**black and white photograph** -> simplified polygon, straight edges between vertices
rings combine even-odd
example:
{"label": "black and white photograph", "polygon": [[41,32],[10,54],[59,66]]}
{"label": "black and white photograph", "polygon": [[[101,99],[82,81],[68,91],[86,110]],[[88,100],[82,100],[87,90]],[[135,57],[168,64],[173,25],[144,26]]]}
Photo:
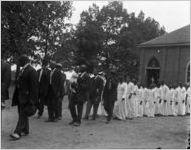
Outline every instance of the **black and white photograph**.
{"label": "black and white photograph", "polygon": [[135,1],[129,0],[117,1],[77,1],[58,1],[1,1],[1,105],[1,149],[8,149],[190,149],[190,103],[191,99],[190,78],[190,10],[191,4],[190,0],[152,1],[141,0]]}

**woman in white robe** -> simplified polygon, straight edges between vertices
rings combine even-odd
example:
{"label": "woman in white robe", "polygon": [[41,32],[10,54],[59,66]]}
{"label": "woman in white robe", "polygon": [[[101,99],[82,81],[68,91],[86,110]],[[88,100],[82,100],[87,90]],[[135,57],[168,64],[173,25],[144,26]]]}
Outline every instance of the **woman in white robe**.
{"label": "woman in white robe", "polygon": [[138,115],[138,110],[137,97],[137,92],[138,88],[136,84],[136,80],[134,78],[133,83],[131,94],[132,96],[131,95],[131,100],[133,111],[133,117],[137,117]]}
{"label": "woman in white robe", "polygon": [[155,110],[154,101],[154,91],[151,87],[151,89],[149,89],[148,100],[148,117],[154,117],[154,110],[155,112],[154,108]]}
{"label": "woman in white robe", "polygon": [[169,108],[168,109],[168,115],[172,116],[173,114],[174,107],[172,106],[174,106],[173,103],[173,95],[174,89],[172,88],[170,88],[167,94],[167,100]]}
{"label": "woman in white robe", "polygon": [[120,80],[119,84],[118,82],[117,93],[117,101],[115,102],[114,111],[113,110],[114,117],[116,117],[121,120],[126,120],[127,109],[126,106],[127,105],[126,102],[127,87],[127,83],[123,81],[125,80],[121,77]]}
{"label": "woman in white robe", "polygon": [[186,114],[190,114],[190,100],[191,96],[190,98],[191,91],[190,86],[187,88],[186,95],[187,93],[186,98]]}
{"label": "woman in white robe", "polygon": [[155,115],[160,115],[161,114],[160,109],[160,91],[159,87],[155,87],[155,91],[154,96],[156,101],[155,106]]}
{"label": "woman in white robe", "polygon": [[178,100],[178,115],[182,116],[185,115],[185,103],[186,93],[186,89],[183,87],[182,87],[181,83],[180,85],[177,89],[178,95],[177,94]]}
{"label": "woman in white robe", "polygon": [[169,88],[168,89],[167,85],[163,84],[161,90],[162,90],[161,93],[161,98],[163,103],[162,106],[162,110],[163,114],[161,115],[166,116],[168,116],[168,108],[167,95]]}
{"label": "woman in white robe", "polygon": [[149,89],[145,88],[144,89],[144,115],[148,117],[149,115]]}
{"label": "woman in white robe", "polygon": [[144,94],[143,87],[138,85],[137,97],[139,98],[137,98],[138,102],[138,117],[143,117],[143,102]]}
{"label": "woman in white robe", "polygon": [[174,90],[173,99],[174,97],[174,116],[177,116],[178,114],[178,105],[179,107],[178,102],[179,102],[178,99],[178,89],[177,86]]}
{"label": "woman in white robe", "polygon": [[133,117],[133,105],[131,97],[133,95],[131,95],[133,87],[133,83],[128,80],[127,81],[127,87],[126,100],[126,104],[127,114],[126,115],[128,119],[132,119]]}
{"label": "woman in white robe", "polygon": [[172,106],[172,115],[175,116],[176,116],[176,108],[175,110],[176,102],[175,96],[176,92],[175,88],[174,86],[171,90],[173,91],[171,91],[172,93],[172,97],[171,98],[172,104],[171,108]]}

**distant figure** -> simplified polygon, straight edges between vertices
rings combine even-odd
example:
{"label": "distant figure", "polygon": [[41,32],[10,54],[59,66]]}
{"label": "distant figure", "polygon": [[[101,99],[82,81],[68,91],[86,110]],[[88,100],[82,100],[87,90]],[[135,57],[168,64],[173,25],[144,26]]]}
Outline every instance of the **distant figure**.
{"label": "distant figure", "polygon": [[121,120],[126,120],[127,110],[126,106],[127,104],[126,105],[127,91],[127,82],[126,84],[125,79],[124,77],[120,77],[119,80],[119,82],[117,88],[117,100],[115,104],[114,110],[113,114],[114,112],[114,116]]}
{"label": "distant figure", "polygon": [[107,73],[106,83],[103,94],[104,106],[105,111],[106,109],[107,115],[108,113],[106,124],[110,123],[111,119],[112,119],[113,115],[114,104],[117,99],[117,89],[118,83],[116,74],[114,70],[112,70],[108,75]]}
{"label": "distant figure", "polygon": [[[87,66],[84,64],[80,66],[80,73],[77,79],[77,88],[73,88],[73,90],[76,89],[76,93],[73,93],[72,96],[69,101],[69,107],[73,121],[69,123],[70,125],[79,126],[81,125],[81,121],[83,109],[84,102],[87,101],[88,97],[87,98],[87,93],[89,89],[89,83],[90,79],[88,74],[87,73]],[[76,105],[77,107],[77,112],[76,109]],[[76,85],[74,84],[73,84],[74,86]]]}
{"label": "distant figure", "polygon": [[18,122],[15,130],[13,134],[9,135],[15,140],[19,140],[22,135],[28,135],[29,133],[29,121],[28,117],[34,115],[36,111],[35,106],[36,102],[37,104],[38,96],[38,79],[36,70],[33,68],[29,62],[29,58],[25,55],[23,55],[19,58],[18,65],[18,66],[22,67],[22,68],[16,80],[17,80],[16,85],[15,91],[13,96],[12,105],[13,106],[18,106],[18,110],[19,116]]}
{"label": "distant figure", "polygon": [[104,87],[104,81],[103,77],[99,74],[95,75],[97,76],[93,76],[90,80],[90,84],[89,97],[87,105],[85,119],[89,120],[89,115],[92,107],[93,105],[93,113],[92,120],[95,120],[97,116],[97,113],[100,102],[101,102],[102,94]]}
{"label": "distant figure", "polygon": [[42,62],[42,68],[37,71],[38,72],[38,76],[39,90],[39,97],[37,106],[38,110],[38,117],[39,119],[42,115],[44,110],[44,105],[46,104],[49,84],[50,76],[50,71],[47,66],[48,66],[48,60],[45,60],[45,58]]}
{"label": "distant figure", "polygon": [[62,77],[60,82],[62,83],[61,89],[60,90],[61,94],[59,98],[58,105],[58,120],[61,120],[62,118],[62,103],[65,93],[65,86],[64,88],[65,84],[64,86],[66,80],[66,76],[62,70],[62,64],[58,63],[57,66],[58,71],[60,72]]}
{"label": "distant figure", "polygon": [[177,90],[177,94],[178,104],[178,110],[177,114],[181,116],[185,115],[185,110],[186,112],[185,108],[186,109],[185,105],[186,93],[186,89],[187,88],[183,87],[182,83],[179,83],[179,85],[176,90]]}
{"label": "distant figure", "polygon": [[188,84],[187,89],[186,94],[187,92],[186,101],[185,105],[186,103],[186,114],[189,115],[190,113],[190,105],[191,95],[190,97],[191,91],[190,86]]}
{"label": "distant figure", "polygon": [[69,85],[68,94],[69,105],[68,106],[72,117],[72,121],[68,124],[71,125],[73,125],[77,120],[77,116],[76,109],[74,105],[75,104],[77,100],[77,96],[78,84],[77,85],[78,74],[74,71],[69,81]]}
{"label": "distant figure", "polygon": [[126,97],[127,103],[126,101],[127,110],[127,114],[126,115],[128,119],[133,119],[133,108],[132,93],[134,85],[130,80],[129,76],[126,80],[127,84],[127,92],[126,96],[128,97]]}
{"label": "distant figure", "polygon": [[5,63],[5,62],[1,60],[1,108],[4,109],[5,107],[5,100],[8,100],[9,98],[9,92],[8,90],[11,83],[11,66],[7,63]]}
{"label": "distant figure", "polygon": [[49,85],[48,94],[47,104],[48,108],[48,112],[49,120],[48,118],[47,122],[58,122],[56,121],[60,120],[59,110],[59,106],[60,102],[63,97],[63,89],[64,85],[63,78],[61,71],[58,64],[55,63],[57,62],[52,62],[50,65],[51,69]]}

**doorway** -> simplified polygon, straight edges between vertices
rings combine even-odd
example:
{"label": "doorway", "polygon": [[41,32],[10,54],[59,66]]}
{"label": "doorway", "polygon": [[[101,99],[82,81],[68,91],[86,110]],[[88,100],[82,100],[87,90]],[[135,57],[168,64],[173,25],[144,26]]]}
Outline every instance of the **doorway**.
{"label": "doorway", "polygon": [[149,68],[151,69],[147,69],[147,87],[148,87],[153,83],[155,83],[157,85],[159,81],[160,69],[152,68],[154,69]]}
{"label": "doorway", "polygon": [[147,82],[146,80],[147,84],[147,87],[150,87],[151,84],[155,84],[157,85],[159,81],[160,75],[160,66],[158,60],[153,56],[150,60],[147,66],[146,70]]}

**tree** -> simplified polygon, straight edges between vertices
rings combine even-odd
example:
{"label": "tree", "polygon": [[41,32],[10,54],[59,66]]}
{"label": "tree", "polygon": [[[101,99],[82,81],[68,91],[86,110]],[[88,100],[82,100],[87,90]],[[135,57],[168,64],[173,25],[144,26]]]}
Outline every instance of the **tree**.
{"label": "tree", "polygon": [[66,18],[71,17],[71,2],[66,1],[62,2],[56,1],[52,2],[46,1],[27,2],[21,1],[5,1],[1,3],[2,5],[2,21],[1,25],[2,35],[2,52],[3,58],[12,58],[13,60],[21,54],[25,53],[31,56],[35,56],[39,53],[44,53],[45,56],[48,52],[52,53],[55,52],[57,48],[61,46],[62,40],[63,42],[62,35],[63,31],[67,29],[67,24],[64,24]]}
{"label": "tree", "polygon": [[[82,39],[83,46],[78,44],[79,52],[86,56],[91,56],[90,59],[94,58],[98,61],[93,62],[98,64],[101,63],[101,68],[108,69],[110,63],[118,67],[118,72],[125,73],[130,72],[130,74],[133,78],[137,78],[139,63],[139,57],[134,53],[136,49],[136,45],[142,42],[149,40],[165,33],[165,29],[163,27],[161,28],[158,22],[151,18],[146,18],[142,10],[139,15],[136,17],[134,13],[128,14],[126,9],[123,8],[123,3],[114,1],[113,2],[109,2],[107,6],[105,6],[101,9],[97,6],[95,4],[86,11],[82,12],[80,21],[76,32],[82,34],[77,34],[77,38]],[[92,46],[95,45],[88,41],[96,41],[99,46],[93,49]],[[99,30],[96,30],[96,27],[99,27]]]}

